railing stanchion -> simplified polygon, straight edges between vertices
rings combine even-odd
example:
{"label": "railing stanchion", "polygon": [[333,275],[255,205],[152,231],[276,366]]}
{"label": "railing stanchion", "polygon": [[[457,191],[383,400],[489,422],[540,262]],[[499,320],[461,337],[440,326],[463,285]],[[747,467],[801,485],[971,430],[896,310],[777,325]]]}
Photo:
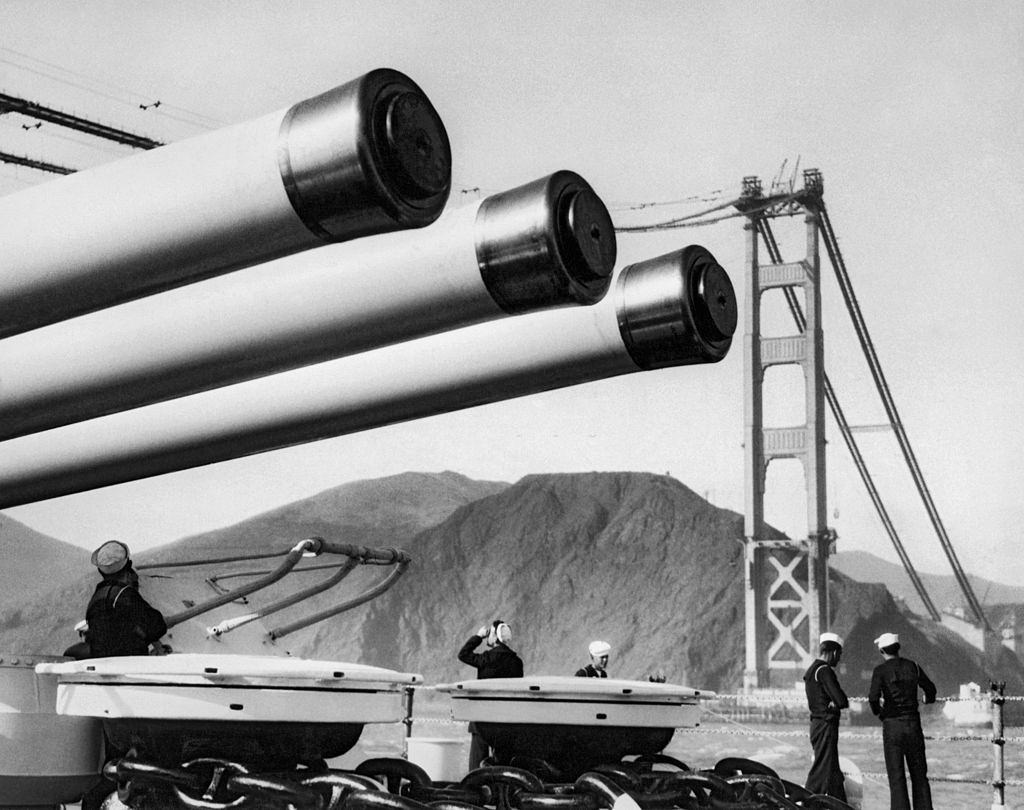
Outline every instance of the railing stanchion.
{"label": "railing stanchion", "polygon": [[405,757],[408,758],[408,744],[407,740],[412,736],[413,720],[413,711],[414,695],[415,691],[413,687],[407,686],[405,690],[406,701],[405,699],[406,716],[402,721],[405,727],[405,736],[406,740],[405,747]]}
{"label": "railing stanchion", "polygon": [[1005,746],[1003,712],[1005,682],[990,682],[990,698],[992,706],[992,737],[994,761],[993,770],[993,797],[992,810],[1006,808],[1005,797],[1004,744]]}

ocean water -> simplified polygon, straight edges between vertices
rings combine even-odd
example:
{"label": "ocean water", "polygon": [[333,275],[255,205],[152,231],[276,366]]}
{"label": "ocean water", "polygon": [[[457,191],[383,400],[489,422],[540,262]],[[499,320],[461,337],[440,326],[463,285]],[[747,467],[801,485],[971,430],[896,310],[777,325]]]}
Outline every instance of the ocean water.
{"label": "ocean water", "polygon": [[[746,724],[709,720],[698,729],[677,731],[665,752],[695,769],[710,768],[724,757],[742,757],[757,760],[775,769],[784,778],[803,785],[812,758],[806,727],[791,723],[768,723]],[[990,783],[993,774],[994,746],[988,739],[990,729],[958,729],[946,723],[926,724],[926,737],[986,737],[983,741],[930,739],[926,742],[933,803],[936,810],[990,810],[994,794]],[[867,810],[888,810],[889,800],[879,726],[843,726],[840,738],[840,755],[849,758],[862,772],[862,809]],[[353,768],[368,757],[402,756],[405,750],[405,727],[397,725],[367,726],[356,748],[331,763],[334,767]],[[418,718],[411,732],[418,737],[462,740],[453,753],[461,764],[468,758],[468,734],[465,723],[456,723],[439,716]],[[1005,779],[1024,781],[1024,743],[1011,741],[1004,746]],[[1024,808],[1024,786],[1007,786],[1005,792],[1007,806]],[[1024,738],[1024,728],[1006,728],[1005,738]],[[984,784],[946,781],[942,779],[975,780]]]}

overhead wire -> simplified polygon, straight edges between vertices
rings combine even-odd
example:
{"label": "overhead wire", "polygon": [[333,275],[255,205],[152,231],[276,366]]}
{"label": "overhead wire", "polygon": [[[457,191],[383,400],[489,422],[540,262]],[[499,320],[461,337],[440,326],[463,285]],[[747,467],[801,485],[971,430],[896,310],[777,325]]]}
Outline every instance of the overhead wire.
{"label": "overhead wire", "polygon": [[[0,46],[0,54],[12,55],[20,59],[43,66],[66,76],[57,75],[22,63],[15,59],[0,57],[0,62],[54,81],[92,93],[99,97],[136,109],[140,106],[139,100],[153,101],[155,96],[103,80],[99,80],[4,46]],[[204,114],[161,100],[146,113],[207,130],[223,126],[226,122]],[[172,114],[171,109],[179,114]],[[127,100],[124,95],[130,96]]]}
{"label": "overhead wire", "polygon": [[890,423],[924,506],[964,597],[979,623],[988,631],[992,629],[947,534],[924,478],[899,415],[895,402],[876,353],[857,299],[826,210],[822,202],[820,210],[823,239],[830,258],[848,310]]}
{"label": "overhead wire", "polygon": [[[639,233],[693,227],[699,227],[739,217],[747,217],[795,200],[802,195],[800,191],[788,194],[778,195],[766,198],[758,205],[751,205],[749,199],[738,197],[689,215],[668,220],[640,225],[616,225],[616,231],[623,233]],[[717,216],[708,216],[719,211],[738,206],[741,200],[744,204],[742,208],[730,213]]]}
{"label": "overhead wire", "polygon": [[706,193],[690,195],[686,197],[672,200],[637,202],[613,202],[608,204],[609,211],[643,210],[658,207],[667,207],[690,204],[700,202],[712,202],[721,198],[726,192],[722,189],[717,189]]}
{"label": "overhead wire", "polygon": [[700,227],[743,216],[739,211],[714,217],[699,219],[688,219],[680,218],[672,221],[647,225],[627,226],[616,226],[615,230],[620,233],[642,233],[696,227]]}
{"label": "overhead wire", "polygon": [[[79,133],[75,134],[75,130],[67,131],[59,125],[53,124],[33,129],[33,135],[44,138],[65,141],[89,149],[103,152],[114,156],[126,154],[123,150],[104,139]],[[4,118],[0,115],[0,125],[4,124]],[[12,123],[7,126],[19,126]]]}
{"label": "overhead wire", "polygon": [[[606,202],[606,208],[611,213],[618,212],[641,211],[685,205],[716,202],[723,199],[725,192],[722,188],[673,200],[656,200],[637,202]],[[652,224],[651,226],[624,226],[644,228],[650,227],[661,228],[667,227],[671,223],[682,222],[701,217],[708,213],[728,208],[735,202],[731,199],[698,212]],[[498,188],[487,188],[466,182],[458,178],[453,178],[453,190],[464,196],[471,195],[481,196],[499,193],[505,189]],[[678,227],[690,227],[681,225]]]}

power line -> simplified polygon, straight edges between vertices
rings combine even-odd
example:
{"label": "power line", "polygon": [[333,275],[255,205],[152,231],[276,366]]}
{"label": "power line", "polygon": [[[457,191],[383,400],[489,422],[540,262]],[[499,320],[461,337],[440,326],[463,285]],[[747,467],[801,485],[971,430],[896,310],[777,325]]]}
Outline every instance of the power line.
{"label": "power line", "polygon": [[[9,64],[21,70],[73,87],[80,89],[111,101],[131,107],[139,106],[135,99],[153,99],[153,94],[144,93],[107,81],[99,80],[7,47],[0,46],[0,53],[4,53],[80,80],[76,81],[22,64],[16,60],[0,58],[0,63]],[[160,109],[153,111],[156,115],[203,129],[210,129],[224,126],[226,122],[161,100]],[[110,94],[109,89],[129,97],[127,99]],[[169,113],[171,109],[190,117],[186,118]]]}
{"label": "power line", "polygon": [[636,211],[659,207],[668,207],[698,203],[707,203],[722,199],[725,194],[724,189],[717,189],[703,194],[696,194],[673,200],[638,202],[627,203],[623,202],[616,202],[608,205],[609,211]]}
{"label": "power line", "polygon": [[[44,126],[37,122],[38,131],[33,127],[33,134],[43,138],[62,141],[81,147],[102,152],[106,155],[120,156],[124,153],[119,146],[104,140],[100,140],[72,130],[67,131],[55,126]],[[19,129],[18,125],[13,122],[6,123],[0,115],[0,126],[6,126],[12,129]],[[17,132],[22,138],[26,137],[21,132]],[[20,128],[24,130],[24,124]]]}
{"label": "power line", "polygon": [[63,175],[74,173],[77,170],[62,166],[4,152],[0,152],[0,162],[9,164],[22,166],[42,171]]}
{"label": "power line", "polygon": [[68,128],[83,132],[87,134],[121,143],[138,149],[150,149],[163,145],[160,141],[95,122],[21,98],[0,93],[0,113],[13,112]]}

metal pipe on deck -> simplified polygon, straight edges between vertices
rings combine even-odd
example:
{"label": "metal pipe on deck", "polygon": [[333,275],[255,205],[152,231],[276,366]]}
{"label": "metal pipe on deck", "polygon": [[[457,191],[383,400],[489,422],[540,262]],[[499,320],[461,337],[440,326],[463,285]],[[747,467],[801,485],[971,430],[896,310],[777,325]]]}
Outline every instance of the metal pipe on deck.
{"label": "metal pipe on deck", "polygon": [[479,322],[538,309],[598,302],[609,288],[616,254],[615,229],[605,206],[586,181],[571,171],[559,172],[449,212],[428,228],[327,246],[208,281],[117,306],[0,341],[0,439],[11,438]]}
{"label": "metal pipe on deck", "polygon": [[596,306],[544,312],[482,324],[72,425],[0,443],[0,508],[8,507],[465,408],[643,370],[719,361],[727,354],[736,325],[737,301],[729,278],[710,253],[697,245],[625,267],[614,282],[612,293]]}
{"label": "metal pipe on deck", "polygon": [[240,599],[250,594],[267,587],[285,577],[302,559],[308,553],[314,552],[319,546],[319,539],[310,538],[300,542],[285,555],[285,559],[277,568],[258,579],[236,589],[192,606],[165,619],[168,630],[187,620],[218,607]]}
{"label": "metal pipe on deck", "polygon": [[450,192],[451,151],[444,125],[420,87],[395,70],[379,69],[329,91],[269,115],[82,171],[0,198],[0,245],[4,246],[0,282],[0,337],[12,335],[139,297],[335,241],[427,225],[440,215]]}

